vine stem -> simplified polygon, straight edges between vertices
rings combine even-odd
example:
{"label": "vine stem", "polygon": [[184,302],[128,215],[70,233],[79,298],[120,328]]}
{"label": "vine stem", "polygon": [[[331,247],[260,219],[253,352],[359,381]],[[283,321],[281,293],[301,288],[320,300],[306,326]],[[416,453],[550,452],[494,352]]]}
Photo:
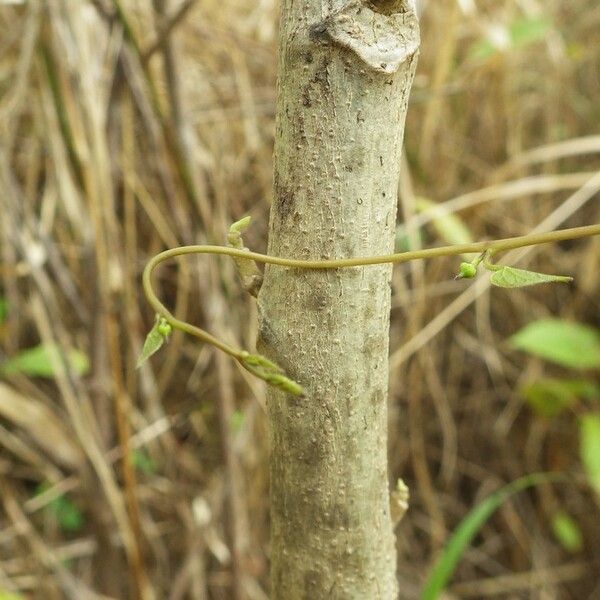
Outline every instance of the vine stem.
{"label": "vine stem", "polygon": [[367,266],[372,265],[405,263],[413,260],[452,256],[468,253],[481,253],[487,251],[493,254],[513,249],[529,246],[583,238],[600,235],[600,224],[591,225],[555,231],[489,241],[438,247],[392,254],[388,255],[324,260],[301,260],[268,255],[230,247],[210,245],[196,245],[184,246],[167,250],[155,255],[147,264],[143,273],[143,287],[147,300],[157,313],[166,319],[172,327],[194,336],[214,346],[240,361],[248,356],[247,352],[233,347],[220,340],[201,328],[177,319],[157,297],[152,287],[152,273],[157,266],[166,261],[176,257],[192,254],[205,254],[220,255],[248,259],[261,263],[270,264],[290,268],[317,270]]}

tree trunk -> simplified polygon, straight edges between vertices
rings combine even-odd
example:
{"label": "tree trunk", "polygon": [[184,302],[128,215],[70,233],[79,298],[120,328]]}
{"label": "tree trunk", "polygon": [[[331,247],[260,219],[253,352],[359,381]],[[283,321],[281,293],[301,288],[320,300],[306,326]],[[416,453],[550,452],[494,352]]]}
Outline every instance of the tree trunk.
{"label": "tree trunk", "polygon": [[[390,518],[387,467],[387,425],[388,343],[391,266],[380,266],[326,271],[309,271],[268,267],[259,297],[259,350],[276,361],[307,390],[302,399],[269,389],[269,409],[271,444],[272,600],[343,598],[390,600],[397,597],[395,542]],[[282,0],[276,136],[274,163],[274,199],[270,219],[269,253],[280,256],[317,259],[386,254],[393,250],[398,178],[405,117],[419,40],[418,25],[411,0],[375,2],[304,0]]]}

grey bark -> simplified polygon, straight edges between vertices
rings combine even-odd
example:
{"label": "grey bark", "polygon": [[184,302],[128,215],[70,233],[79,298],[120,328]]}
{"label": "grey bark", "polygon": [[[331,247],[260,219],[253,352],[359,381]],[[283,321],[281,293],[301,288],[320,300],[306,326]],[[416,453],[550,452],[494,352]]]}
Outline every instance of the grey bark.
{"label": "grey bark", "polygon": [[[259,350],[276,361],[308,391],[302,399],[270,389],[268,401],[271,440],[272,600],[391,599],[397,597],[395,541],[390,518],[387,466],[387,419],[388,343],[391,266],[380,266],[326,271],[313,271],[268,267],[259,297]],[[314,260],[382,254],[393,252],[397,190],[404,123],[419,41],[418,26],[411,1],[369,3],[314,0],[282,0],[273,204],[270,217],[269,254]]]}

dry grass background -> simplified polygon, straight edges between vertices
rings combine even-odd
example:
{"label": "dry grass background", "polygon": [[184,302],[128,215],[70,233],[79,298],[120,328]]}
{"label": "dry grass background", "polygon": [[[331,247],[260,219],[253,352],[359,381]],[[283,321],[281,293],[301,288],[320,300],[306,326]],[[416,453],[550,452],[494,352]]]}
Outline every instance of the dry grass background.
{"label": "dry grass background", "polygon": [[[154,252],[184,243],[222,243],[229,223],[248,213],[255,218],[245,242],[255,250],[265,250],[271,186],[277,8],[274,1],[208,0],[33,0],[0,4],[0,222],[2,229],[1,293],[9,312],[0,330],[0,362],[39,342],[82,351],[89,357],[89,371],[82,376],[59,355],[51,356],[54,378],[6,376],[0,384],[0,588],[30,598],[263,599],[268,597],[268,483],[264,387],[217,353],[177,334],[157,359],[137,373],[133,365],[153,318],[140,292],[140,270]],[[410,244],[434,245],[445,241],[416,209],[416,199],[423,196],[459,212],[476,240],[600,222],[599,182],[600,124],[600,7],[595,0],[439,1],[422,2],[423,45],[406,131],[406,157],[400,191],[400,220],[406,220]],[[452,280],[457,261],[444,259],[395,268],[391,344],[390,462],[392,478],[402,476],[412,489],[411,509],[398,528],[399,571],[405,598],[417,598],[424,576],[447,536],[469,509],[501,483],[540,469],[579,471],[576,424],[572,417],[544,421],[525,408],[518,392],[523,381],[561,371],[509,350],[503,340],[530,321],[548,314],[600,325],[600,238],[522,251],[517,264],[576,275],[575,285],[509,292]],[[541,600],[599,598],[600,521],[599,502],[585,486],[547,485],[508,502],[488,523],[460,564],[449,598],[536,598]],[[253,347],[256,320],[253,300],[241,292],[232,264],[223,259],[189,260],[160,272],[160,291],[180,316],[246,348]],[[473,49],[489,38],[502,42],[502,26],[543,17],[550,23],[542,38],[475,57]],[[584,550],[567,554],[551,535],[550,516],[559,506],[568,510],[583,528]],[[57,515],[64,498],[83,518],[69,530]]]}

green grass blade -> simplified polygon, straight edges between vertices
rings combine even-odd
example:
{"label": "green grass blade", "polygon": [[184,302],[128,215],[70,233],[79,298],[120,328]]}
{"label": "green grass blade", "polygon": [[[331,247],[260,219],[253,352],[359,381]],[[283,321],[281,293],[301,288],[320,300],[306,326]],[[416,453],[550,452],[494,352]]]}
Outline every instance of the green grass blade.
{"label": "green grass blade", "polygon": [[474,508],[469,513],[458,526],[452,535],[441,555],[438,559],[428,577],[421,595],[421,600],[437,600],[445,588],[462,556],[478,532],[488,519],[507,498],[527,488],[555,479],[559,476],[554,473],[535,473],[520,478],[498,490],[486,498]]}

